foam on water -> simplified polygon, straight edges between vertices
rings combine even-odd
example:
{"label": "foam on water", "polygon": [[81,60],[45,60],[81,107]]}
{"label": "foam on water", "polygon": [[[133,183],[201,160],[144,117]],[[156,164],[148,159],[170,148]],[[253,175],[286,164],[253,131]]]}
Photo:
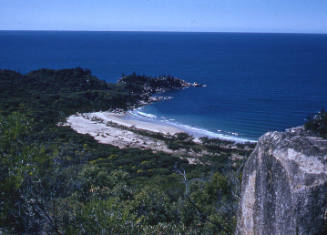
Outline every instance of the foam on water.
{"label": "foam on water", "polygon": [[20,31],[0,31],[0,67],[26,73],[34,69],[49,68],[57,69],[75,67],[89,68],[98,78],[115,83],[122,73],[127,74],[134,72],[154,76],[162,74],[170,74],[190,82],[196,82],[207,84],[206,88],[192,88],[164,94],[175,98],[162,102],[158,102],[145,106],[137,116],[152,121],[168,120],[176,125],[185,124],[201,130],[195,130],[185,126],[189,132],[216,137],[236,137],[256,140],[267,131],[282,131],[293,126],[303,125],[305,117],[327,106],[326,80],[327,68],[327,34],[282,34],[228,33],[180,33],[146,32],[96,32]]}
{"label": "foam on water", "polygon": [[156,115],[145,113],[140,111],[136,111],[139,116],[142,116],[148,118],[155,119],[158,117]]}
{"label": "foam on water", "polygon": [[205,137],[212,138],[216,138],[240,143],[251,142],[257,142],[254,140],[245,138],[237,137],[238,133],[222,131],[223,130],[216,130],[220,133],[217,133],[204,129],[184,124],[174,121],[174,119],[168,119],[164,117],[163,116],[159,118],[155,115],[143,112],[141,112],[142,108],[143,107],[128,111],[128,118],[136,118],[134,119],[150,122],[160,123],[164,123],[165,125],[169,125],[177,128],[180,129],[196,138]]}

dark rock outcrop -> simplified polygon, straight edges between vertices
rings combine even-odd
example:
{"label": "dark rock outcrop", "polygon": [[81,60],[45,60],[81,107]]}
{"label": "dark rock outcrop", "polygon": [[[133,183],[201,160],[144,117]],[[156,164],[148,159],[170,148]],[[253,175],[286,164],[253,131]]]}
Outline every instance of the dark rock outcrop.
{"label": "dark rock outcrop", "polygon": [[327,140],[317,137],[312,136],[301,128],[294,128],[283,132],[270,132],[264,135],[260,138],[254,151],[249,158],[246,163],[243,173],[241,196],[239,207],[236,235],[247,235],[251,234],[258,235],[278,235],[323,234],[327,234]]}

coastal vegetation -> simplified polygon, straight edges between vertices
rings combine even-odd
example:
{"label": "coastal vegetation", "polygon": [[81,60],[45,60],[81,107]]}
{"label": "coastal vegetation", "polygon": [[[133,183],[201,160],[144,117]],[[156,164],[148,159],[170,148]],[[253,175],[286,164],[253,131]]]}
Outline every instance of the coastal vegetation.
{"label": "coastal vegetation", "polygon": [[138,75],[134,73],[131,74],[126,76],[123,76],[120,80],[119,78],[118,84],[122,84],[126,85],[126,88],[130,91],[138,93],[142,93],[149,92],[149,93],[162,92],[169,90],[180,89],[192,86],[192,84],[180,79],[174,77],[170,75],[162,75],[154,78],[143,75]]}
{"label": "coastal vegetation", "polygon": [[203,138],[202,145],[194,143],[191,136],[179,134],[168,139],[158,134],[157,138],[162,138],[172,148],[190,148],[195,152],[206,148],[207,153],[198,158],[197,164],[189,164],[187,156],[170,154],[132,148],[120,149],[111,145],[100,144],[88,135],[78,134],[69,127],[60,125],[71,114],[104,110],[128,109],[149,101],[152,94],[156,92],[187,87],[189,83],[170,76],[154,78],[134,74],[122,77],[117,84],[109,84],[94,77],[89,70],[77,68],[73,69],[55,70],[43,69],[24,74],[6,70],[0,70],[0,231],[6,233],[25,233],[44,232],[56,234],[233,234],[235,227],[242,165],[254,146],[250,145],[234,147],[228,142]]}

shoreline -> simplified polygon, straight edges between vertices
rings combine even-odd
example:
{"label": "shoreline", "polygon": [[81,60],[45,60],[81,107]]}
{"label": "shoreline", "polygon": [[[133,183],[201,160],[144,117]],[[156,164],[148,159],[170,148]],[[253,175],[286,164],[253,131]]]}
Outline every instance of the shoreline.
{"label": "shoreline", "polygon": [[135,148],[143,150],[149,150],[155,153],[162,152],[175,155],[180,157],[184,156],[190,164],[197,164],[200,157],[207,155],[214,156],[220,156],[221,152],[230,153],[230,151],[236,151],[231,155],[232,159],[243,159],[239,152],[242,151],[250,151],[254,147],[252,142],[239,142],[231,141],[215,138],[208,139],[195,138],[189,135],[185,135],[186,132],[181,129],[175,127],[168,124],[147,122],[142,120],[131,119],[127,111],[121,112],[115,112],[105,112],[79,113],[72,115],[67,118],[65,123],[58,123],[59,126],[67,126],[71,128],[76,132],[80,134],[86,134],[91,136],[99,143],[112,145],[121,149],[130,148]]}
{"label": "shoreline", "polygon": [[177,133],[182,132],[178,129],[167,126],[161,126],[139,121],[128,121],[124,120],[125,113],[117,112],[95,112],[93,113],[79,113],[72,115],[67,118],[65,123],[58,125],[68,126],[78,133],[83,134],[87,134],[91,136],[99,143],[112,145],[121,149],[128,148],[137,148],[145,150],[151,150],[155,152],[161,151],[170,154],[184,154],[189,155],[189,152],[184,150],[178,150],[178,151],[170,149],[163,139],[155,138],[150,135],[146,135],[143,133],[156,133],[168,138],[169,138]]}
{"label": "shoreline", "polygon": [[[129,111],[112,111],[85,113],[79,113],[69,116],[63,125],[69,126],[78,133],[91,135],[94,138],[100,143],[111,144],[120,148],[132,147],[156,150],[170,153],[174,152],[161,140],[157,138],[149,137],[149,134],[153,135],[157,134],[169,139],[176,135],[178,133],[186,133],[193,137],[193,142],[196,143],[201,144],[201,137],[206,137],[210,139],[217,139],[221,141],[226,141],[231,143],[229,144],[247,144],[257,142],[235,137],[224,136],[221,134],[215,133],[202,129],[181,124],[181,125],[170,122],[165,122],[160,120],[156,120],[154,115],[144,113],[139,111],[140,107]],[[149,133],[145,136],[142,132]]]}
{"label": "shoreline", "polygon": [[[198,156],[205,154],[209,154],[208,149],[205,145],[209,142],[216,142],[219,146],[222,142],[224,148],[234,149],[238,145],[246,146],[258,142],[248,139],[211,132],[211,131],[175,122],[169,120],[157,119],[156,115],[141,112],[142,108],[146,105],[156,102],[172,99],[172,96],[156,95],[168,91],[163,88],[147,91],[148,88],[143,90],[143,94],[135,104],[129,106],[129,110],[115,109],[108,111],[103,111],[84,113],[77,113],[68,117],[65,123],[59,123],[57,125],[68,126],[78,133],[91,135],[98,143],[114,145],[119,148],[135,148],[152,150],[153,152],[160,151],[172,154]],[[182,89],[192,87],[205,87],[206,85],[194,83],[188,83],[183,80],[172,78],[178,82]],[[119,82],[124,83],[128,82],[129,77],[123,77]]]}
{"label": "shoreline", "polygon": [[132,128],[133,127],[140,130],[148,131],[156,133],[160,133],[166,135],[174,135],[178,133],[184,132],[181,128],[175,127],[171,125],[163,123],[157,123],[144,120],[139,120],[134,118],[130,115],[130,111],[126,111],[128,112],[100,112],[90,113],[91,117],[101,119],[106,122],[111,122],[124,127]]}
{"label": "shoreline", "polygon": [[144,122],[157,124],[158,125],[167,126],[179,129],[181,131],[179,132],[184,132],[192,136],[197,139],[199,139],[202,137],[206,137],[212,139],[219,139],[224,141],[228,141],[238,143],[256,143],[257,141],[258,140],[254,140],[236,136],[213,132],[202,128],[196,127],[181,123],[169,120],[170,119],[157,119],[156,115],[150,114],[151,113],[146,113],[142,111],[142,107],[138,107],[133,109],[126,112],[126,116],[132,119],[140,120]]}

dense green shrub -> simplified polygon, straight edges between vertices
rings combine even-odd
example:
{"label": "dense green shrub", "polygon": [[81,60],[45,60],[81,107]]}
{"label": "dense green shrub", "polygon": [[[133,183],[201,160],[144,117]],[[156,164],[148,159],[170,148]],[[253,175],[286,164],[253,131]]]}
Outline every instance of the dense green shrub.
{"label": "dense green shrub", "polygon": [[[108,84],[92,76],[90,71],[78,68],[54,71],[43,69],[23,75],[12,71],[0,70],[0,230],[15,234],[46,232],[50,234],[206,234],[232,234],[235,223],[235,206],[237,200],[232,193],[240,184],[233,181],[234,170],[227,153],[217,157],[203,156],[199,165],[191,165],[180,157],[138,149],[119,149],[114,146],[99,144],[91,136],[78,134],[68,127],[57,126],[58,121],[64,121],[69,114],[102,110],[113,108],[126,108],[136,103],[139,99],[139,94],[132,93],[128,86],[135,87],[133,75],[130,83],[116,84]],[[163,136],[156,136],[180,148],[199,148],[188,136],[180,134],[168,140]],[[161,84],[168,80],[164,79],[157,83],[151,78],[149,83]],[[136,86],[145,87],[142,82]],[[215,146],[220,143],[207,143]]]}

